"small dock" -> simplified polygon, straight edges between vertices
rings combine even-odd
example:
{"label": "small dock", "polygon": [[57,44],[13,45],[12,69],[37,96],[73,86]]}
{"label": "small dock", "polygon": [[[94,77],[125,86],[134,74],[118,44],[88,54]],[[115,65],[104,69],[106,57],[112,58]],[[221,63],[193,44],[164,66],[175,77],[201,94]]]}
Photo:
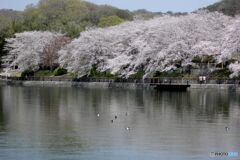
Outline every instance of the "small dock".
{"label": "small dock", "polygon": [[150,84],[155,87],[153,88],[156,90],[162,91],[160,90],[165,91],[185,91],[192,85],[186,84]]}
{"label": "small dock", "polygon": [[191,86],[188,81],[184,81],[180,79],[164,78],[148,78],[144,80],[144,83],[148,83],[152,86],[153,86],[155,90],[157,90],[162,91],[160,90],[167,91],[186,91],[187,89],[187,88],[191,87]]}

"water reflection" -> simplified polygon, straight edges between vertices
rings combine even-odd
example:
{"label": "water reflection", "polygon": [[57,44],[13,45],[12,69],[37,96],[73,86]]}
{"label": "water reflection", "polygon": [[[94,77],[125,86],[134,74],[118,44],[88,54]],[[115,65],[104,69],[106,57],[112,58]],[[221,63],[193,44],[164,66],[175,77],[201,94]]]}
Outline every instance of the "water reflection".
{"label": "water reflection", "polygon": [[3,132],[4,130],[5,123],[4,119],[3,106],[3,102],[2,97],[3,99],[3,93],[2,92],[4,91],[0,90],[0,132]]}
{"label": "water reflection", "polygon": [[[105,159],[106,157],[110,159],[119,159],[118,155],[133,159],[164,159],[168,158],[177,159],[207,159],[210,151],[230,151],[239,149],[240,139],[239,107],[240,101],[239,94],[230,92],[215,90],[196,90],[185,92],[162,92],[135,90],[105,89],[59,88],[48,87],[0,87],[0,159],[3,157],[10,159],[15,156],[21,157],[17,159],[29,159],[33,156],[37,159],[80,159]],[[231,132],[225,133],[225,126],[230,126]],[[125,130],[126,127],[132,127],[130,132]],[[111,123],[112,118],[115,122]],[[117,115],[117,119],[113,118]],[[10,152],[14,150],[14,154]]]}

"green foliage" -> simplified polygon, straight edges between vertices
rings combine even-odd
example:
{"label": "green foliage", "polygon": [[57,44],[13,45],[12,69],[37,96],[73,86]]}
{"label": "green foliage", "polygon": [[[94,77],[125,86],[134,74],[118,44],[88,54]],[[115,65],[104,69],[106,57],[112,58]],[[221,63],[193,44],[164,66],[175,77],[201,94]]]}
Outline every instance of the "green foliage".
{"label": "green foliage", "polygon": [[225,69],[216,70],[211,73],[210,72],[210,77],[214,79],[228,79],[231,73],[229,70],[230,69],[225,68]]}
{"label": "green foliage", "polygon": [[60,76],[66,74],[67,74],[67,70],[59,67],[55,69],[53,73],[54,76]]}
{"label": "green foliage", "polygon": [[214,11],[218,11],[223,13],[227,15],[234,16],[238,14],[240,14],[240,1],[238,0],[223,0],[207,7],[208,10],[213,12]]}
{"label": "green foliage", "polygon": [[23,13],[24,19],[23,25],[25,30],[45,30],[61,32],[66,33],[67,36],[73,37],[77,37],[81,32],[85,30],[85,28],[97,25],[102,17],[115,16],[119,17],[116,20],[116,18],[109,24],[119,24],[119,21],[123,19],[129,20],[133,18],[132,13],[126,10],[122,10],[109,6],[103,5],[105,6],[99,6],[85,1],[75,0],[40,0],[37,6],[29,5],[27,6]]}
{"label": "green foliage", "polygon": [[226,68],[231,64],[236,62],[236,60],[234,59],[230,59],[226,61],[218,64],[215,66],[218,68],[222,68],[222,69]]}
{"label": "green foliage", "polygon": [[24,24],[27,30],[41,30],[60,31],[72,36],[76,36],[85,28],[82,28],[81,23],[87,15],[88,11],[86,7],[81,1],[77,0],[40,0],[40,1],[37,6],[33,6],[31,5],[27,6],[24,12]]}
{"label": "green foliage", "polygon": [[130,74],[130,78],[135,79],[142,79],[145,73],[145,71],[141,70],[136,73],[131,75]]}
{"label": "green foliage", "polygon": [[49,70],[40,70],[34,73],[35,78],[36,77],[47,77],[54,76],[54,74]]}
{"label": "green foliage", "polygon": [[40,0],[37,5],[30,5],[26,6],[26,9],[22,12],[10,10],[0,10],[0,67],[1,65],[1,57],[7,53],[3,50],[5,43],[5,39],[14,36],[15,33],[25,31],[39,30],[43,31],[47,30],[65,33],[67,37],[68,36],[74,38],[79,36],[81,32],[85,30],[88,27],[96,26],[100,23],[100,26],[109,26],[118,24],[126,20],[133,20],[133,15],[130,11],[126,10],[122,10],[111,6],[105,5],[97,5],[86,1],[76,0]]}
{"label": "green foliage", "polygon": [[99,78],[103,77],[106,78],[115,78],[116,76],[112,74],[108,71],[101,72],[97,70],[95,66],[93,66],[93,67],[90,71],[90,75],[89,73],[88,77]]}
{"label": "green foliage", "polygon": [[153,77],[183,77],[184,76],[184,72],[183,74],[182,71],[178,69],[179,70],[173,70],[166,72],[156,72]]}
{"label": "green foliage", "polygon": [[21,13],[16,11],[10,10],[0,10],[0,66],[1,64],[1,57],[7,53],[3,50],[5,43],[5,39],[13,36],[15,32],[18,32],[22,30],[22,26],[21,23],[22,18]]}
{"label": "green foliage", "polygon": [[21,77],[29,77],[34,76],[34,71],[30,70],[26,70],[21,73]]}
{"label": "green foliage", "polygon": [[69,72],[68,73],[61,76],[61,77],[70,78],[75,78],[77,76],[73,73]]}
{"label": "green foliage", "polygon": [[116,16],[120,17],[121,19],[128,20],[133,20],[133,13],[127,10],[123,10],[107,5],[98,5],[85,1],[82,2],[85,4],[89,11],[88,16],[87,15],[86,20],[91,22],[92,24],[97,25],[99,22],[101,17]]}
{"label": "green foliage", "polygon": [[85,28],[92,25],[90,22],[84,21],[85,22],[81,22],[81,24],[77,24],[76,22],[71,22],[67,23],[67,24],[63,31],[64,31],[65,34],[66,32],[66,36],[75,38],[79,36],[81,32],[85,30]]}
{"label": "green foliage", "polygon": [[106,27],[117,25],[123,22],[124,20],[117,16],[111,16],[107,17],[104,17],[100,18],[100,20],[98,24],[98,27],[103,27],[101,28]]}
{"label": "green foliage", "polygon": [[197,56],[193,58],[192,61],[194,63],[201,63],[202,59],[198,56]]}
{"label": "green foliage", "polygon": [[51,70],[41,70],[34,72],[34,76],[37,77],[48,77],[59,76],[69,78],[73,78],[76,76],[72,73],[67,73],[65,69],[57,68],[52,72]]}

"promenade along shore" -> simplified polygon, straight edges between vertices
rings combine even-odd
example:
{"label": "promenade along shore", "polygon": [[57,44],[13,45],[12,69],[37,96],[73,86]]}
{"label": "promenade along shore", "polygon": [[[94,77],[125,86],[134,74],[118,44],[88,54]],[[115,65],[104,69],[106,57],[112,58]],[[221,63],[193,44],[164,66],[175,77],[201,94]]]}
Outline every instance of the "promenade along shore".
{"label": "promenade along shore", "polygon": [[170,77],[162,78],[157,78],[135,79],[120,79],[98,78],[78,78],[72,79],[74,78],[52,77],[29,77],[25,78],[15,77],[6,77],[0,76],[0,85],[8,85],[31,86],[40,86],[73,87],[96,88],[111,88],[134,89],[153,89],[157,85],[189,85],[188,89],[223,89],[240,91],[240,80],[207,80],[203,81],[195,80],[189,80],[169,78]]}

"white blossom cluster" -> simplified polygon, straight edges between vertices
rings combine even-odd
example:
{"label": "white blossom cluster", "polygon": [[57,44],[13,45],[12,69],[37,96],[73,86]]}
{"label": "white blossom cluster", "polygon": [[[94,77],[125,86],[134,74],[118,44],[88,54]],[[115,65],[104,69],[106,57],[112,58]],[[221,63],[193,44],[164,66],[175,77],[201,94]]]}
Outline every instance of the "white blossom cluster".
{"label": "white blossom cluster", "polygon": [[[166,15],[154,18],[146,21],[142,20],[137,20],[130,22],[126,22],[119,25],[106,28],[99,28],[89,29],[81,33],[80,37],[74,40],[59,51],[59,58],[58,62],[61,67],[65,68],[70,72],[74,72],[80,77],[88,74],[94,65],[100,71],[109,71],[113,74],[117,74],[122,76],[127,77],[141,70],[145,70],[145,77],[151,76],[157,71],[167,71],[176,69],[178,64],[182,67],[194,65],[191,60],[197,56],[213,56],[218,63],[224,62],[232,58],[232,55],[240,54],[240,17],[229,17],[217,12],[211,13],[203,10],[183,16],[172,16]],[[18,65],[22,70],[31,68],[35,70],[40,62],[39,55],[42,51],[44,46],[57,34],[46,32],[25,32],[16,35],[16,38],[8,40],[7,47],[11,49],[8,57],[15,56],[14,60],[10,66]],[[235,70],[240,65],[236,63],[229,66],[229,69],[234,72],[232,77],[238,75]]]}
{"label": "white blossom cluster", "polygon": [[7,71],[16,69],[16,65],[17,66],[17,70],[21,71],[28,70],[38,70],[41,63],[41,57],[45,46],[48,44],[58,36],[62,36],[61,34],[48,32],[32,31],[34,32],[29,32],[17,33],[14,38],[7,39],[7,44],[4,48],[9,51],[7,56],[3,57],[4,66],[5,66]]}
{"label": "white blossom cluster", "polygon": [[236,63],[233,63],[229,65],[229,69],[232,73],[230,76],[230,78],[232,78],[236,77],[240,75],[240,64],[238,62],[234,62]]}
{"label": "white blossom cluster", "polygon": [[188,65],[192,65],[192,60],[195,56],[212,55],[220,62],[230,57],[232,53],[237,51],[240,46],[240,29],[239,18],[233,18],[217,13],[209,13],[205,11],[200,11],[200,12],[178,17],[170,16],[165,16],[156,18],[146,21],[141,21],[127,22],[118,26],[111,27],[103,29],[94,29],[83,32],[79,38],[74,40],[59,52],[60,57],[59,62],[62,67],[66,68],[70,71],[76,73],[80,76],[88,74],[93,64],[96,65],[99,71],[104,71],[108,70],[115,74],[117,73],[123,76],[128,76],[135,73],[140,69],[142,69],[146,72],[145,76],[150,76],[157,71],[168,71],[176,68],[176,64],[179,64],[183,67]]}

